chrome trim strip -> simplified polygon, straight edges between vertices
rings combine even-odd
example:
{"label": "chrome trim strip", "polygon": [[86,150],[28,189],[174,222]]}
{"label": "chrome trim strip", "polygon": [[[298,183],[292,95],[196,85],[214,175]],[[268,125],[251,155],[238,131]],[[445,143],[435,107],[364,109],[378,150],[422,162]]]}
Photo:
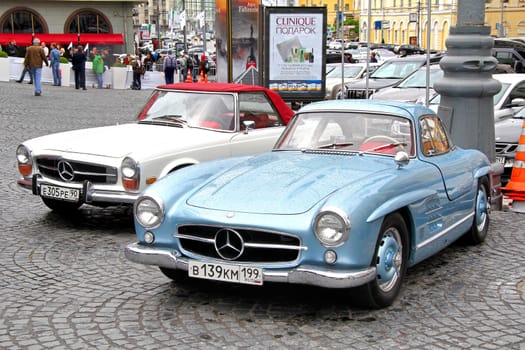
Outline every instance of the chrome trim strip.
{"label": "chrome trim strip", "polygon": [[213,239],[200,237],[187,235],[183,234],[172,234],[172,237],[179,239],[185,239],[200,242],[212,244],[214,244],[215,240]]}
{"label": "chrome trim strip", "polygon": [[[350,288],[362,285],[368,283],[376,278],[376,267],[370,267],[359,270],[350,270],[336,271],[313,266],[304,266],[290,269],[280,269],[275,271],[263,270],[263,281],[312,285],[327,288]],[[128,245],[125,249],[125,255],[127,259],[133,262],[142,264],[158,266],[175,269],[188,270],[188,263],[189,259],[181,256],[177,252],[173,252],[160,248],[145,246],[136,242]]]}
{"label": "chrome trim strip", "polygon": [[[302,251],[306,251],[307,247],[303,246],[299,246],[283,245],[275,244],[253,243],[249,243],[245,242],[245,246],[250,248],[273,249],[293,250]],[[205,243],[214,244],[215,240],[213,239],[194,236],[187,235],[183,234],[172,234],[173,237],[179,239],[185,239]]]}
{"label": "chrome trim strip", "polygon": [[416,249],[420,249],[436,240],[440,238],[455,228],[474,216],[476,214],[473,212],[468,215],[462,219],[446,229],[435,235],[420,243],[416,246]]}
{"label": "chrome trim strip", "polygon": [[272,244],[252,243],[245,243],[246,248],[247,247],[253,248],[270,249],[280,249],[287,250],[306,251],[308,247],[302,246],[294,246],[286,245]]}

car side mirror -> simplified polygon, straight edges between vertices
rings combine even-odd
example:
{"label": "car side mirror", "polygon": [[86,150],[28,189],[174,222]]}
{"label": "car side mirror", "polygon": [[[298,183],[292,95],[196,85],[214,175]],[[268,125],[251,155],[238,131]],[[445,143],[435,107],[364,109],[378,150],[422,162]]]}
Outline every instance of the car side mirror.
{"label": "car side mirror", "polygon": [[515,107],[520,106],[525,106],[525,99],[523,98],[513,98],[511,102],[511,106]]}
{"label": "car side mirror", "polygon": [[247,134],[249,129],[250,130],[255,129],[255,122],[250,120],[247,120],[242,122],[244,126],[244,133]]}
{"label": "car side mirror", "polygon": [[399,169],[409,164],[409,156],[407,152],[403,151],[398,151],[400,152],[397,152],[394,158],[394,160],[397,166],[396,168]]}

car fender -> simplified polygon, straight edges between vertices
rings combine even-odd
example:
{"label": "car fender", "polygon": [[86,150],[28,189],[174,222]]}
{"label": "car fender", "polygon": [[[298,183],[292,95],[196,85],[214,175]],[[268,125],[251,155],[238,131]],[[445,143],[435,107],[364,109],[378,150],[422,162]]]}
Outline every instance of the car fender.
{"label": "car fender", "polygon": [[193,166],[188,166],[165,176],[158,181],[146,188],[142,195],[148,195],[154,193],[160,194],[167,206],[172,206],[174,201],[185,198],[198,189],[212,178],[218,176],[223,172],[250,157],[238,157],[236,158],[228,158],[200,163]]}
{"label": "car fender", "polygon": [[174,171],[182,167],[193,165],[200,163],[200,161],[194,158],[186,157],[182,158],[178,158],[171,161],[164,166],[159,174],[159,178],[161,178]]}
{"label": "car fender", "polygon": [[479,168],[474,174],[474,178],[477,179],[489,175],[492,171],[492,167],[489,165]]}
{"label": "car fender", "polygon": [[385,216],[390,213],[394,212],[415,202],[420,201],[427,197],[437,195],[437,191],[430,189],[422,189],[418,190],[412,191],[390,199],[385,202],[373,211],[368,217],[366,221],[368,224],[376,220]]}

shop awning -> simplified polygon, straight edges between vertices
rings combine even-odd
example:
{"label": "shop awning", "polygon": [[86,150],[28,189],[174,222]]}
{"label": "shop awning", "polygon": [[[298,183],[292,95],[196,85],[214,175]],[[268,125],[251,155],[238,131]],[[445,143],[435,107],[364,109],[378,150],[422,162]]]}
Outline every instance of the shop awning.
{"label": "shop awning", "polygon": [[[77,35],[79,34],[64,34],[42,33],[34,34],[34,37],[39,38],[41,42],[45,42],[49,45],[52,41],[63,45],[69,45],[70,42],[74,45],[80,44],[85,45],[89,43],[91,46],[96,45],[120,45],[124,43],[122,34],[98,34],[88,33]],[[17,46],[29,46],[32,44],[33,36],[31,33],[20,33],[14,34],[4,33],[0,33],[0,45],[7,45],[12,40],[16,40]]]}

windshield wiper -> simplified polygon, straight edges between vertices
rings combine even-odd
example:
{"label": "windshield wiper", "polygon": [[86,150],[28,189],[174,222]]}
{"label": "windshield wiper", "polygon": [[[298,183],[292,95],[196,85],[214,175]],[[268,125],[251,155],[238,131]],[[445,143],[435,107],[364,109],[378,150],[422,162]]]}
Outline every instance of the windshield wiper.
{"label": "windshield wiper", "polygon": [[407,145],[407,143],[401,142],[396,142],[394,143],[390,143],[381,145],[368,149],[363,150],[363,152],[372,152],[387,148],[392,147],[396,147],[401,146],[406,147]]}
{"label": "windshield wiper", "polygon": [[334,149],[337,147],[345,147],[352,146],[355,144],[351,142],[342,142],[340,143],[331,143],[318,146],[315,148],[322,149],[332,148]]}
{"label": "windshield wiper", "polygon": [[181,128],[185,125],[187,125],[187,121],[183,119],[180,119],[183,117],[179,115],[164,115],[162,116],[156,117],[151,119],[143,120],[139,121],[139,124],[160,125],[165,126],[169,126]]}
{"label": "windshield wiper", "polygon": [[174,121],[186,124],[187,122],[183,117],[182,115],[168,114],[153,118],[153,120],[170,121]]}

